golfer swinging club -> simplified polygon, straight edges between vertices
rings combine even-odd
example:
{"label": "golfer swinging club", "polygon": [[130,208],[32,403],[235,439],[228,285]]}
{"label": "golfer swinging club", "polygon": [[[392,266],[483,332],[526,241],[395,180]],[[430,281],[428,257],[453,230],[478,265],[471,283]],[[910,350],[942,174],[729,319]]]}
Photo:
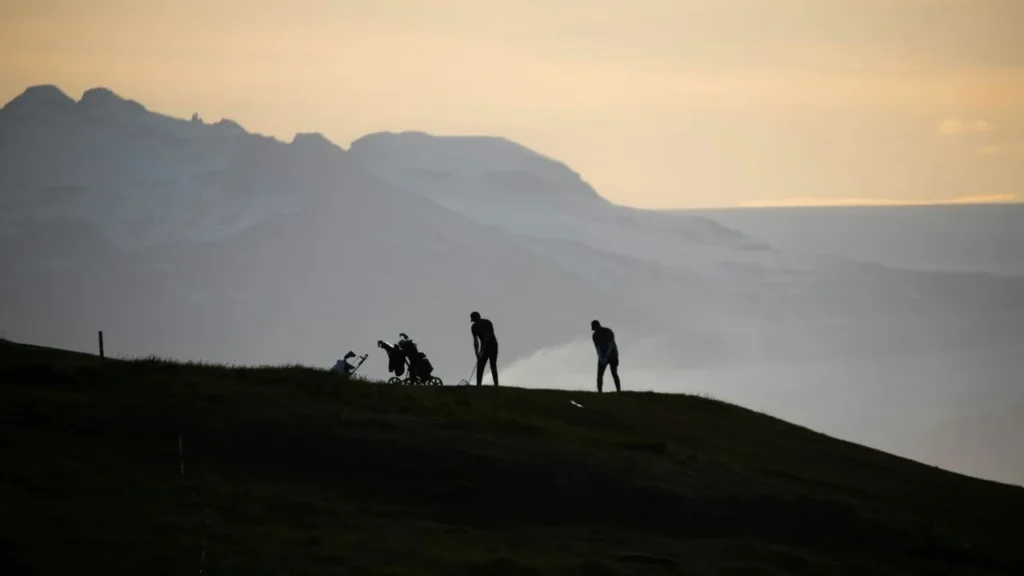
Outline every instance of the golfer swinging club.
{"label": "golfer swinging club", "polygon": [[617,392],[621,392],[620,383],[620,379],[617,370],[619,362],[618,352],[616,343],[614,333],[610,328],[604,327],[596,319],[591,322],[591,326],[593,333],[593,340],[598,357],[597,386],[598,392],[601,393],[603,386],[603,376],[606,366],[610,367],[615,386]]}
{"label": "golfer swinging club", "polygon": [[496,365],[498,350],[498,343],[495,336],[492,321],[482,318],[478,312],[474,311],[470,316],[472,323],[471,333],[473,337],[474,349],[477,360],[476,376],[477,386],[481,386],[485,364],[489,361],[494,386],[498,386],[498,373]]}

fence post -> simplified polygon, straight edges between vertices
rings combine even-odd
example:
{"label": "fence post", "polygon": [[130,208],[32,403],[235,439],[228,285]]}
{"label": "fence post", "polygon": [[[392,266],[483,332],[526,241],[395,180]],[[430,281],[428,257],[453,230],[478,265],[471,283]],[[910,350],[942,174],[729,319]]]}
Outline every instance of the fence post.
{"label": "fence post", "polygon": [[103,360],[105,356],[104,354],[104,350],[103,333],[101,329],[98,333],[99,356]]}

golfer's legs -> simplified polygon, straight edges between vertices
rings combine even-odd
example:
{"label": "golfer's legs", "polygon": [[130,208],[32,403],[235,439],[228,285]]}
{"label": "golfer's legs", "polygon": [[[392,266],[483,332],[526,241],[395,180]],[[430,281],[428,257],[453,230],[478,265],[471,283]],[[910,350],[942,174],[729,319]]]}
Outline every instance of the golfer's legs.
{"label": "golfer's legs", "polygon": [[498,350],[496,344],[490,351],[488,357],[494,386],[498,386],[499,381],[498,378],[498,373],[496,365],[497,359]]}
{"label": "golfer's legs", "polygon": [[484,371],[488,362],[490,362],[491,375],[495,386],[498,386],[498,374],[496,365],[497,355],[497,348],[496,346],[490,349],[481,351],[481,356],[477,366],[477,386],[481,386]]}
{"label": "golfer's legs", "polygon": [[482,354],[477,363],[476,385],[481,386],[483,374],[487,360],[487,356]]}
{"label": "golfer's legs", "polygon": [[600,394],[602,392],[603,384],[603,375],[606,367],[605,363],[598,362],[597,379],[597,389]]}
{"label": "golfer's legs", "polygon": [[618,362],[610,364],[610,369],[614,382],[617,392],[621,391],[620,383],[620,379],[617,370]]}

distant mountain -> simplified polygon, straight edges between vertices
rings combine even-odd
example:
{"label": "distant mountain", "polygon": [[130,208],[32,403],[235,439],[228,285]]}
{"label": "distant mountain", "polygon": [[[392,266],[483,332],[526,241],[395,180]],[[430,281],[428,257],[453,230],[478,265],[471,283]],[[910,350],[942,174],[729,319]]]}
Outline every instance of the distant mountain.
{"label": "distant mountain", "polygon": [[[2,322],[8,330],[67,345],[90,341],[94,330],[106,328],[112,352],[161,354],[239,362],[328,362],[351,347],[370,348],[377,339],[395,339],[401,330],[413,335],[447,378],[467,373],[472,364],[468,314],[476,308],[496,321],[504,360],[586,332],[594,310],[612,314],[620,305],[603,291],[495,231],[379,179],[321,136],[304,134],[288,144],[238,131],[234,126],[176,120],[146,112],[141,106],[102,90],[89,91],[77,104],[50,88],[34,88],[7,105],[1,112],[4,216],[3,299],[18,305],[4,310]],[[638,326],[657,327],[657,320],[633,313],[628,316]]]}
{"label": "distant mountain", "polygon": [[353,155],[368,165],[397,167],[397,178],[427,187],[439,194],[483,204],[497,203],[504,205],[539,206],[608,205],[607,201],[567,166],[501,137],[439,137],[419,132],[369,134],[354,141],[350,149]]}
{"label": "distant mountain", "polygon": [[722,271],[720,264],[731,262],[769,262],[777,266],[779,256],[763,244],[704,217],[680,216],[614,205],[598,195],[579,175],[563,164],[501,138],[473,137],[440,137],[417,133],[378,133],[353,141],[350,154],[383,178],[482,223],[499,226],[511,232],[540,239],[581,242],[601,251],[708,273]]}
{"label": "distant mountain", "polygon": [[295,151],[287,144],[249,134],[228,119],[212,125],[176,119],[149,112],[143,106],[102,89],[88,90],[77,104],[53,86],[32,87],[0,111],[0,204],[3,208],[3,222],[61,216],[94,224],[119,247],[133,248],[177,242],[214,240],[278,214],[297,210],[296,191],[284,185],[289,175],[274,169],[267,170],[268,179],[253,180],[249,174],[254,158],[285,164]]}

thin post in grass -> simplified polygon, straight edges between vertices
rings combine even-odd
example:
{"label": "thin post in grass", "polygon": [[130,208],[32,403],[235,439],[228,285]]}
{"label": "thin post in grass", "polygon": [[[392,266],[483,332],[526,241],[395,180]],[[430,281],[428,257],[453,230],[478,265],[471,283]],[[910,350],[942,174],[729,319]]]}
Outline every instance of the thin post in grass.
{"label": "thin post in grass", "polygon": [[104,349],[103,332],[101,329],[98,333],[98,337],[99,355],[101,359],[105,359]]}

